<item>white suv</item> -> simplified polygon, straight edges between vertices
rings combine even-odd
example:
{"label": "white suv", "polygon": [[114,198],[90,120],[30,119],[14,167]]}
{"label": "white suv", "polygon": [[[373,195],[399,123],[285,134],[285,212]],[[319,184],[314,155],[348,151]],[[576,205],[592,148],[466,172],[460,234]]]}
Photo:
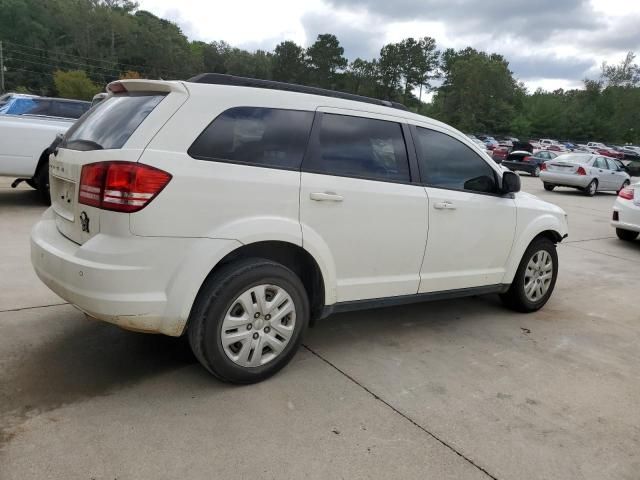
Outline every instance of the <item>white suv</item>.
{"label": "white suv", "polygon": [[188,336],[196,356],[211,373],[224,380],[246,384],[264,379],[282,368],[293,356],[309,323],[334,312],[496,292],[511,307],[526,313],[543,307],[553,291],[558,269],[555,245],[567,235],[566,214],[559,208],[520,191],[519,176],[503,171],[467,136],[442,123],[408,112],[398,104],[312,88],[205,73],[187,82],[128,80],[111,83],[109,96],[71,128],[49,162],[52,205],[32,231],[32,262],[42,282],[88,315],[136,331]]}

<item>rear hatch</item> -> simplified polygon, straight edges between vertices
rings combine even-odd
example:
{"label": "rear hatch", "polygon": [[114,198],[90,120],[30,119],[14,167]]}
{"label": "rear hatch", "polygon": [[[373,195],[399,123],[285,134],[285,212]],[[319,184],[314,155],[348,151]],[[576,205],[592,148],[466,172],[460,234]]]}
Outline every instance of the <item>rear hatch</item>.
{"label": "rear hatch", "polygon": [[180,82],[132,80],[116,82],[109,86],[110,95],[90,110],[69,129],[55,153],[50,156],[49,164],[51,201],[59,231],[72,241],[82,244],[99,232],[115,234],[122,233],[124,228],[128,234],[128,214],[103,210],[79,202],[79,189],[82,167],[90,163],[108,161],[118,161],[137,162],[150,140],[188,98],[188,92]]}

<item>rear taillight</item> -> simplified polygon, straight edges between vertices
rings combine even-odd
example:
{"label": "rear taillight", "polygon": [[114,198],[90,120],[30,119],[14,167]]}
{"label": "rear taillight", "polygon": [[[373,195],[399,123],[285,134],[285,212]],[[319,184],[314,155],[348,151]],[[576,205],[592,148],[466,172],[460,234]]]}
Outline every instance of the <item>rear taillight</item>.
{"label": "rear taillight", "polygon": [[530,156],[526,156],[522,158],[523,163],[524,162],[528,162],[530,161],[532,157]]}
{"label": "rear taillight", "polygon": [[629,187],[628,187],[621,189],[618,194],[619,197],[628,200],[633,200],[634,198],[634,189]]}
{"label": "rear taillight", "polygon": [[577,170],[576,173],[578,175],[584,176],[587,175],[587,174],[584,168],[580,166]]}
{"label": "rear taillight", "polygon": [[88,164],[82,167],[79,191],[79,203],[107,210],[129,213],[139,211],[151,202],[162,190],[168,183],[172,177],[168,172],[146,165],[132,162],[112,161]]}
{"label": "rear taillight", "polygon": [[542,171],[547,170],[547,167],[546,162],[544,162],[540,164],[540,170]]}

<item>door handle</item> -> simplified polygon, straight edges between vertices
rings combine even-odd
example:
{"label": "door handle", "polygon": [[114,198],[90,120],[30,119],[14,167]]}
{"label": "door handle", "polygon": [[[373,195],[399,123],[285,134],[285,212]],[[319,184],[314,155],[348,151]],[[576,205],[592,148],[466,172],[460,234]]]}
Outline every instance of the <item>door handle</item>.
{"label": "door handle", "polygon": [[443,202],[438,202],[434,203],[434,208],[437,209],[444,209],[455,210],[456,208],[454,204],[452,202],[448,201],[441,201]]}
{"label": "door handle", "polygon": [[316,201],[342,202],[345,198],[343,196],[336,194],[332,192],[314,192],[310,194],[310,199]]}

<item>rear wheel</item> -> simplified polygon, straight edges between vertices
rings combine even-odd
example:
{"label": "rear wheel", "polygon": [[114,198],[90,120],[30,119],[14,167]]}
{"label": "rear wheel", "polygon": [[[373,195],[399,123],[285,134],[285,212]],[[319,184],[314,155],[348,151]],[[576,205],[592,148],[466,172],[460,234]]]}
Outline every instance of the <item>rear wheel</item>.
{"label": "rear wheel", "polygon": [[638,232],[617,228],[616,229],[616,233],[619,239],[626,241],[633,241],[640,235]]}
{"label": "rear wheel", "polygon": [[535,311],[543,307],[550,297],[554,289],[557,277],[558,263],[556,248],[553,242],[545,237],[539,237],[530,244],[523,256],[513,281],[508,291],[500,296],[505,305],[517,311],[527,313]]}
{"label": "rear wheel", "polygon": [[547,191],[553,191],[555,187],[555,185],[545,182],[544,185],[544,189]]}
{"label": "rear wheel", "polygon": [[309,304],[305,289],[300,280],[292,271],[280,264],[264,259],[255,258],[238,261],[224,267],[205,282],[191,312],[188,330],[189,341],[194,354],[206,369],[220,379],[228,382],[245,384],[258,382],[272,376],[287,364],[298,349],[309,321]]}
{"label": "rear wheel", "polygon": [[598,183],[594,178],[584,190],[584,192],[586,195],[591,197],[595,195],[597,191]]}
{"label": "rear wheel", "polygon": [[50,196],[49,177],[49,168],[48,161],[41,163],[39,168],[33,178],[33,185],[37,190],[40,197],[43,202],[48,206],[51,202]]}

